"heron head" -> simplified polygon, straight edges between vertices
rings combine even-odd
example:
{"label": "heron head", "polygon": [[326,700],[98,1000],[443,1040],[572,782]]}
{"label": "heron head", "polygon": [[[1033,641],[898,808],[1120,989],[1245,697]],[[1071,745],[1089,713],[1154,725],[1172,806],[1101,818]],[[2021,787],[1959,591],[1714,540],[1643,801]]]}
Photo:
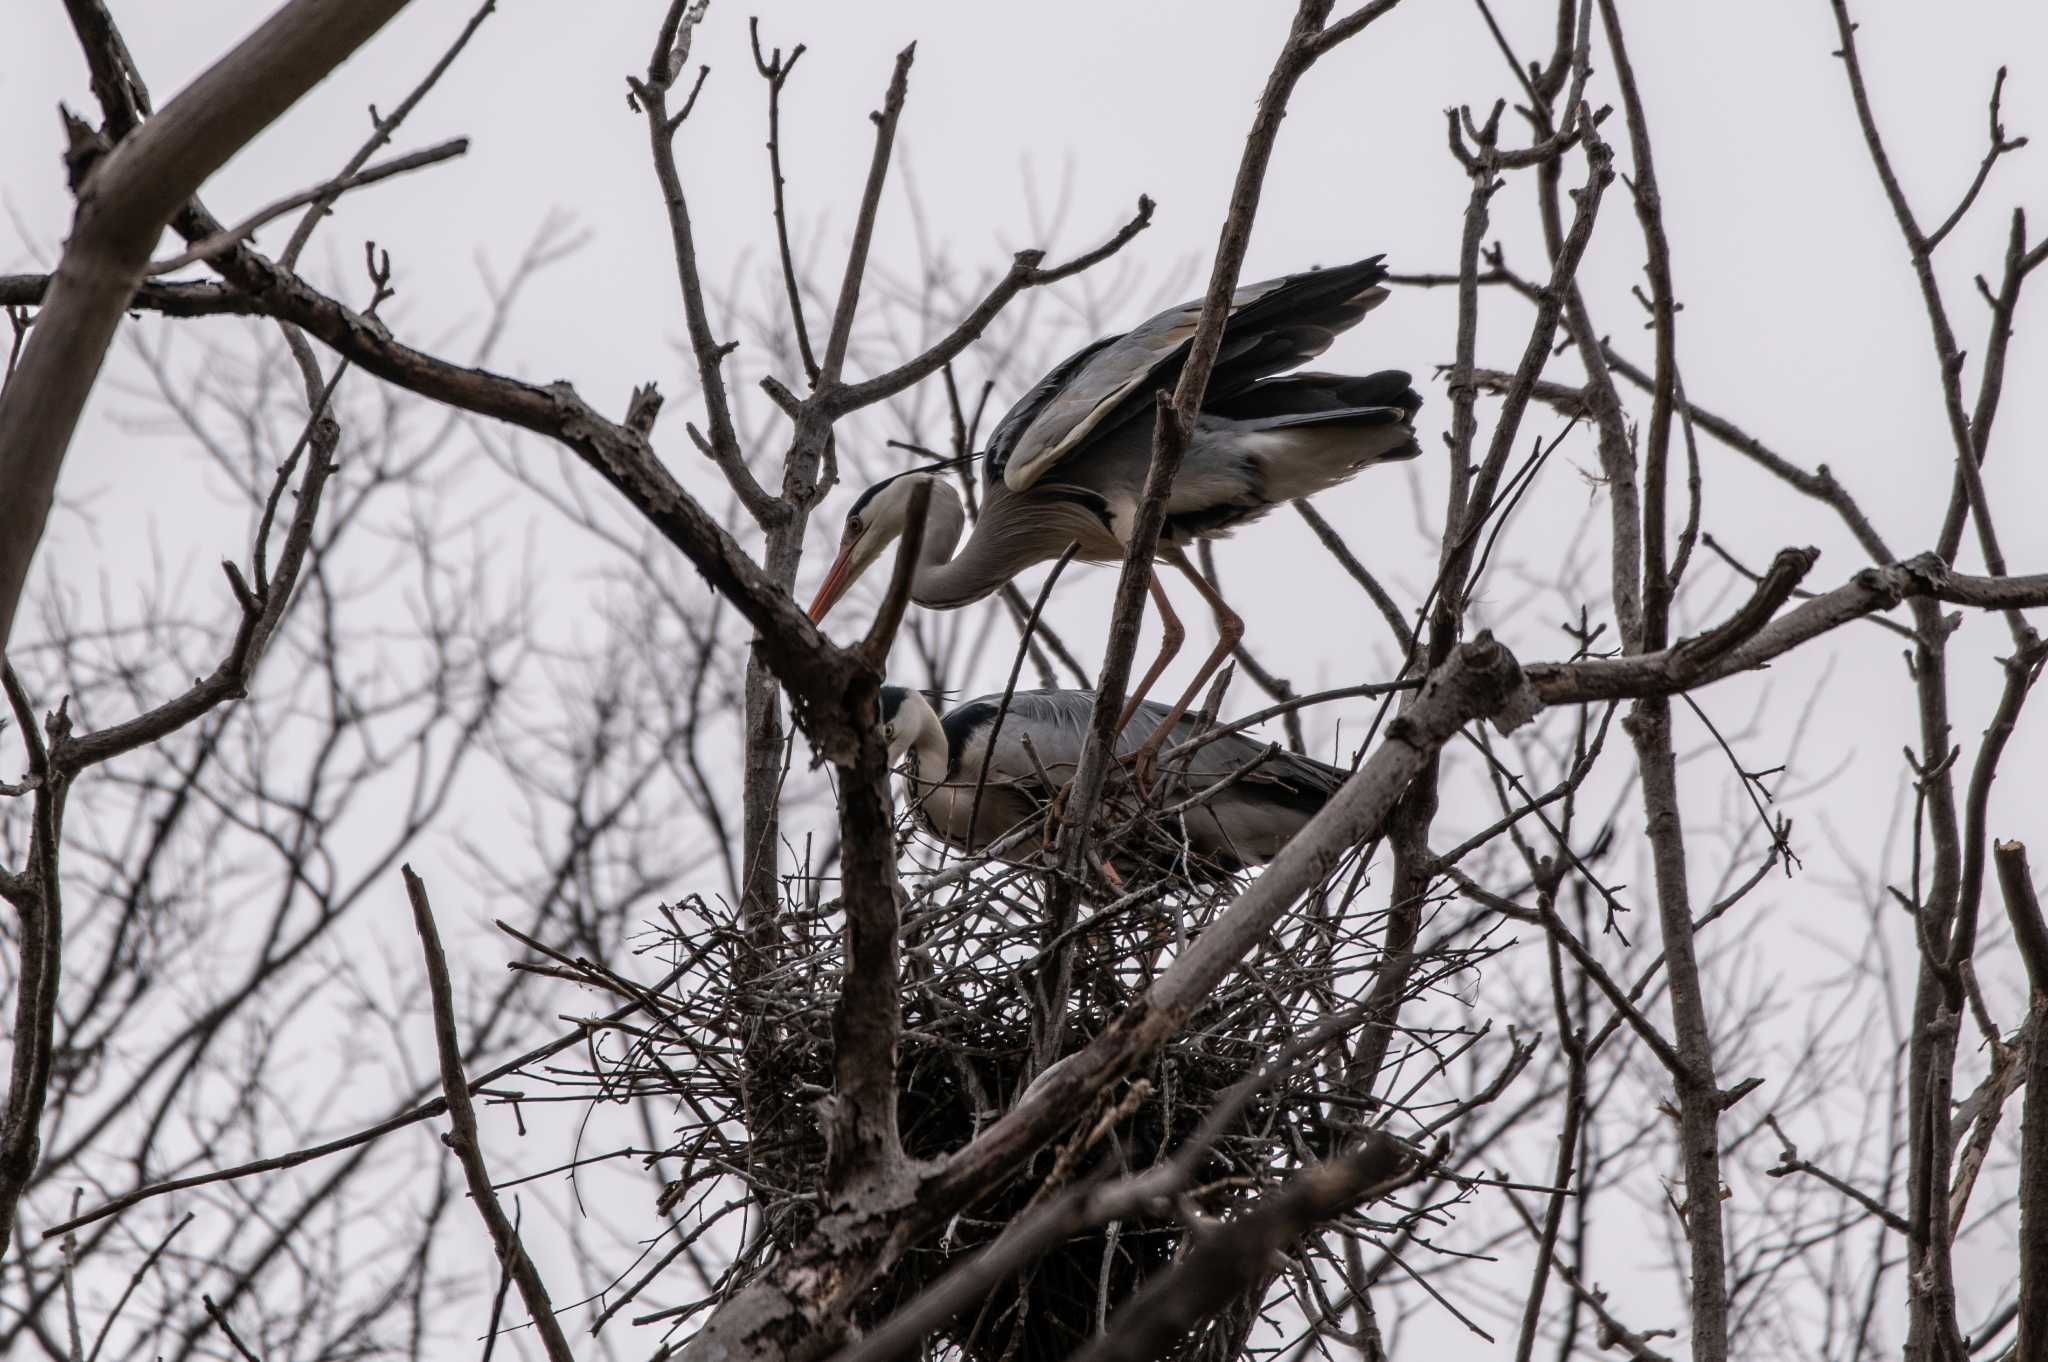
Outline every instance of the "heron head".
{"label": "heron head", "polygon": [[809,614],[814,623],[820,622],[850,587],[906,528],[913,492],[921,483],[932,483],[937,492],[938,480],[928,472],[917,471],[897,475],[872,485],[857,498],[847,515],[838,551],[810,607]]}
{"label": "heron head", "polygon": [[883,685],[880,690],[879,705],[890,765],[894,768],[925,734],[937,734],[943,739],[943,726],[929,699],[923,692],[896,685]]}
{"label": "heron head", "polygon": [[912,715],[905,711],[906,701],[915,693],[905,687],[885,684],[880,690],[879,701],[880,715],[888,748],[888,759],[892,767],[899,762],[914,740]]}

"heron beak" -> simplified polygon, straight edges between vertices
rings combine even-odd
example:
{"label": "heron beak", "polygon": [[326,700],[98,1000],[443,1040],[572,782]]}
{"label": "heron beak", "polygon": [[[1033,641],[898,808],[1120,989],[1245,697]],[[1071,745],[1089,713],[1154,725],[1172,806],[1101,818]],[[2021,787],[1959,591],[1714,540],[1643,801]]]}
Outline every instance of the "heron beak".
{"label": "heron beak", "polygon": [[855,576],[852,566],[855,544],[849,542],[841,551],[829,569],[809,609],[809,616],[814,624],[820,623],[849,586]]}

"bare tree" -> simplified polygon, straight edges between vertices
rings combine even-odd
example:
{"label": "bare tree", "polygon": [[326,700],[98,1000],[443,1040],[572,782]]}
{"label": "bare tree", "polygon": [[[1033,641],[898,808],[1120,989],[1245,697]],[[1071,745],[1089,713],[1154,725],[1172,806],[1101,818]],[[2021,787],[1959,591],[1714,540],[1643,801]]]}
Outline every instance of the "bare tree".
{"label": "bare tree", "polygon": [[[1394,1356],[1416,1332],[1468,1332],[1516,1355],[2030,1357],[2048,1347],[2048,1100],[2036,1101],[2048,941],[2023,845],[1997,824],[1990,792],[2043,663],[2048,575],[2013,572],[1985,475],[2025,282],[2048,255],[2016,207],[1976,348],[1963,343],[1935,259],[2017,150],[1992,83],[1988,146],[1938,222],[1902,188],[1845,0],[1832,0],[1848,99],[1925,307],[1953,488],[1936,526],[1878,526],[1822,456],[1778,450],[1686,384],[1682,281],[1712,282],[1666,232],[1655,140],[1616,0],[1560,0],[1532,40],[1479,5],[1511,97],[1452,107],[1446,141],[1470,188],[1453,257],[1398,280],[1455,316],[1439,504],[1416,511],[1428,579],[1404,583],[1302,504],[1384,665],[1305,695],[1239,643],[1234,660],[1272,703],[1232,718],[1212,691],[1204,735],[1280,720],[1301,749],[1344,713],[1351,779],[1268,867],[1240,879],[1193,865],[1177,817],[1200,794],[1169,751],[1162,780],[1140,788],[1110,758],[1164,509],[1218,350],[1290,99],[1342,43],[1398,58],[1397,1],[1300,0],[1251,123],[1099,650],[1045,616],[1065,563],[977,615],[905,615],[920,509],[866,635],[845,646],[820,633],[791,596],[841,468],[955,459],[970,510],[990,418],[1072,338],[1035,300],[1118,256],[1151,221],[1151,200],[1059,264],[1037,248],[978,275],[874,260],[875,223],[916,101],[909,47],[879,94],[868,170],[844,235],[805,248],[784,170],[785,94],[807,49],[749,33],[766,110],[770,257],[760,273],[704,259],[678,140],[719,134],[690,51],[706,6],[672,0],[629,87],[672,250],[691,415],[663,426],[651,383],[614,418],[575,392],[490,368],[522,283],[575,243],[551,226],[498,287],[472,353],[408,344],[386,317],[390,258],[371,248],[361,304],[314,285],[296,262],[339,194],[458,152],[453,144],[371,164],[492,11],[487,2],[338,174],[284,200],[307,211],[275,258],[200,206],[205,177],[398,8],[336,21],[287,9],[158,116],[107,11],[71,5],[104,124],[72,127],[78,225],[54,274],[0,278],[19,351],[0,402],[0,459],[26,495],[0,527],[7,698],[26,767],[0,829],[17,1009],[0,1159],[0,1225],[27,1228],[0,1269],[0,1342],[70,1358],[129,1353],[329,1357],[526,1332],[549,1357],[676,1350],[697,1358]],[[1808,871],[1784,805],[1827,782],[1789,723],[1730,723],[1723,695],[1790,717],[1822,697],[1771,688],[1770,664],[1842,637],[1906,650],[1914,712],[1892,829],[1854,829],[1864,929],[1817,1007],[1783,1027],[1752,932],[1778,885]],[[164,316],[131,328],[137,406],[166,415],[248,524],[216,599],[163,582],[139,611],[92,620],[61,573],[23,593],[59,466],[124,309]],[[893,644],[898,679],[1092,684],[1090,743],[1061,801],[972,857],[930,845],[892,810],[876,697]],[[1729,457],[1750,464],[1846,530],[1864,560],[1825,579],[1800,545],[1753,565],[1716,536],[1705,492]],[[455,466],[541,519],[593,565],[568,585],[584,635],[563,637],[481,522],[434,493]],[[335,1138],[291,1062],[344,1015],[375,1115]],[[1598,465],[1592,508],[1572,536],[1530,534],[1521,511],[1570,443]],[[515,967],[492,988],[465,985],[442,943],[488,912]],[[1582,267],[1597,237],[1643,266],[1627,297],[1606,297]],[[404,896],[415,937],[349,936],[353,908]],[[1998,691],[1974,744],[1952,733],[1985,666]],[[192,359],[175,318],[251,318]],[[1965,617],[2004,627],[1997,660],[1951,645]],[[1128,274],[1080,309],[1091,331],[1128,312]],[[523,831],[516,857],[449,811],[458,803]],[[222,1207],[232,1228],[198,1248],[186,1206]],[[1536,230],[1501,242],[1502,204],[1525,194]],[[448,1266],[451,1245],[489,1242],[495,1273]],[[167,221],[188,248],[153,272],[146,256]],[[403,1131],[447,1116],[450,1158]],[[215,282],[154,281],[201,264]]]}

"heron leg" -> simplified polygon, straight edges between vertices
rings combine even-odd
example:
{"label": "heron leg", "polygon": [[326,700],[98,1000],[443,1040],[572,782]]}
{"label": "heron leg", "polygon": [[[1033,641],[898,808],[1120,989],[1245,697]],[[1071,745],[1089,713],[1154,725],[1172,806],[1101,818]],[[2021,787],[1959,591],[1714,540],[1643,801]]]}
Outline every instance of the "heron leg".
{"label": "heron leg", "polygon": [[[1155,568],[1148,573],[1148,589],[1159,614],[1162,634],[1160,650],[1135,689],[1131,692],[1117,721],[1115,732],[1119,736],[1131,722],[1153,686],[1180,649],[1185,639],[1185,628],[1173,608]],[[1064,817],[1065,804],[1073,785],[1072,778],[1059,790],[1048,810],[1049,827]],[[1161,734],[1171,730],[1172,719],[1150,738],[1151,750],[1156,752]],[[1136,753],[1118,759],[1128,765],[1137,757]],[[1140,765],[1139,772],[1142,781],[1147,769]]]}
{"label": "heron leg", "polygon": [[1180,649],[1185,637],[1184,626],[1173,609],[1157,572],[1154,568],[1148,575],[1148,586],[1160,617],[1162,633],[1161,648],[1137,687],[1130,694],[1117,722],[1116,733],[1121,734],[1131,721],[1152,687]]}
{"label": "heron leg", "polygon": [[1217,644],[1168,714],[1133,755],[1140,783],[1147,785],[1158,751],[1208,681],[1232,654],[1244,634],[1244,622],[1179,549],[1174,549],[1162,555],[1188,578],[1213,610],[1219,635]]}

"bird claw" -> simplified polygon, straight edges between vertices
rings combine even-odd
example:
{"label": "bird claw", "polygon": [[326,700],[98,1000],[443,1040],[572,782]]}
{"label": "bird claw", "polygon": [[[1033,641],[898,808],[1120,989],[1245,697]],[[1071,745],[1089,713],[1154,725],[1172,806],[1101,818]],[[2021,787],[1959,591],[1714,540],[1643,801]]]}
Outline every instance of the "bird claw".
{"label": "bird claw", "polygon": [[1150,798],[1154,790],[1158,767],[1158,746],[1148,743],[1118,758],[1119,763],[1129,769],[1132,781],[1142,801]]}
{"label": "bird claw", "polygon": [[1049,848],[1056,843],[1059,831],[1065,820],[1065,808],[1074,783],[1072,778],[1056,791],[1046,808],[1043,838]]}
{"label": "bird claw", "polygon": [[[1116,758],[1117,764],[1128,769],[1141,800],[1149,799],[1153,791],[1158,759],[1158,748],[1150,743]],[[1069,779],[1054,795],[1046,807],[1044,837],[1047,845],[1053,844],[1060,828],[1066,821],[1066,808],[1075,783],[1074,779]]]}

